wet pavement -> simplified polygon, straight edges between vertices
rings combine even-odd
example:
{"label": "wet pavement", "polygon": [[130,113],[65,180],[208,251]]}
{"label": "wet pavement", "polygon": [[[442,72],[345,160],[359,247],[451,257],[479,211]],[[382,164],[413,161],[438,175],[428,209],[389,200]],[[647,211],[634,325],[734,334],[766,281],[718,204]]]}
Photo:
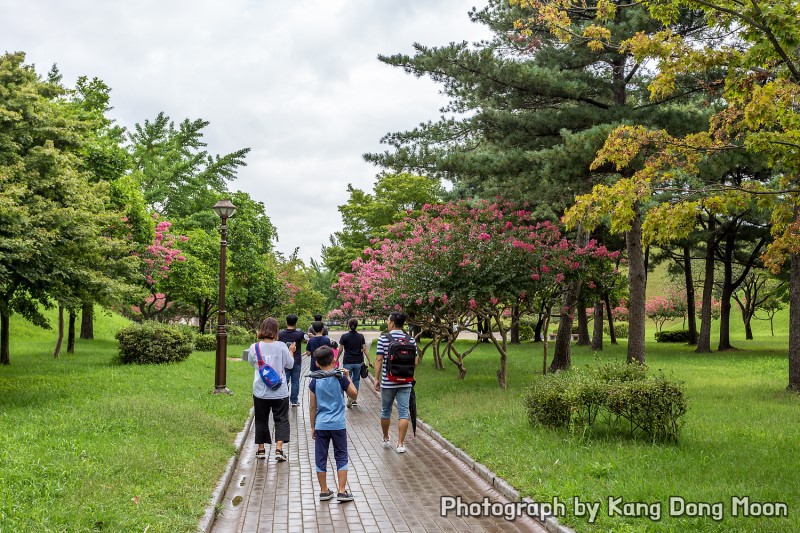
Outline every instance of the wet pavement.
{"label": "wet pavement", "polygon": [[[441,517],[441,496],[461,496],[463,502],[482,502],[485,496],[493,502],[508,503],[506,499],[470,468],[421,431],[413,438],[410,429],[406,442],[407,454],[397,454],[394,448],[384,449],[381,445],[380,402],[370,380],[362,380],[358,406],[347,410],[347,425],[349,458],[348,489],[354,496],[353,502],[318,501],[319,488],[314,467],[314,442],[311,438],[308,409],[307,369],[308,361],[305,357],[300,407],[290,407],[291,441],[283,446],[288,453],[288,462],[276,463],[273,449],[268,451],[267,460],[255,460],[254,427],[251,427],[212,530],[217,533],[285,531],[420,532],[451,532],[472,531],[509,532],[546,531],[539,523],[526,516],[509,521],[501,517],[457,517],[453,511]],[[332,449],[329,455],[328,484],[336,493],[335,468]],[[394,446],[397,438],[396,409],[393,414],[390,438]]]}

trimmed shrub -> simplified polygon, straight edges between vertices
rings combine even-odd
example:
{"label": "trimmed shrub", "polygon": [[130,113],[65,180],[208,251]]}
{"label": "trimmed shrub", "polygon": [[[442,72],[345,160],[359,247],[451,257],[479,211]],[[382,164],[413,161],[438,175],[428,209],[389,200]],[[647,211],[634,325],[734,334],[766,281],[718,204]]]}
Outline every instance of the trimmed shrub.
{"label": "trimmed shrub", "polygon": [[[616,338],[621,339],[627,339],[629,332],[629,326],[627,322],[615,322],[614,327]],[[610,331],[607,322],[605,323],[603,330],[605,335],[610,335]]]}
{"label": "trimmed shrub", "polygon": [[654,440],[677,441],[684,423],[683,419],[687,406],[682,383],[668,381],[663,375],[647,378],[645,366],[639,364],[623,365],[607,364],[594,369],[584,370],[577,369],[549,375],[535,381],[526,393],[525,403],[530,423],[564,429],[593,425],[601,413],[606,412],[605,420],[611,423],[612,429],[618,426],[613,422],[623,419],[628,421],[630,434],[643,433]]}
{"label": "trimmed shrub", "polygon": [[227,336],[227,345],[252,345],[256,340],[256,333],[241,326],[227,324],[226,326]]}
{"label": "trimmed shrub", "polygon": [[662,374],[645,380],[631,381],[619,384],[610,391],[606,404],[610,412],[628,421],[631,435],[640,430],[653,439],[676,442],[684,424],[683,416],[688,408],[682,383],[670,382]]}
{"label": "trimmed shrub", "polygon": [[193,348],[192,337],[180,328],[170,325],[148,321],[141,324],[133,324],[118,331],[115,336],[119,343],[119,361],[124,364],[155,364],[184,361],[191,353]]}
{"label": "trimmed shrub", "polygon": [[688,343],[689,339],[689,330],[673,330],[671,331],[660,331],[655,333],[655,338],[657,342],[664,343]]}
{"label": "trimmed shrub", "polygon": [[533,340],[535,332],[533,327],[527,324],[520,323],[518,329],[519,337],[520,341],[526,341]]}
{"label": "trimmed shrub", "polygon": [[194,351],[215,351],[216,349],[217,343],[215,334],[196,334],[194,337]]}

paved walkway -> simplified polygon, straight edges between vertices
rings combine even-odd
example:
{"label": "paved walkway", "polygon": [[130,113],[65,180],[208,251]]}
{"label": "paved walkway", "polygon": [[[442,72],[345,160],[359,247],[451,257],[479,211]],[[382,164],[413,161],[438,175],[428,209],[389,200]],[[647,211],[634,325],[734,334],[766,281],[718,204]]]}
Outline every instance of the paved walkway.
{"label": "paved walkway", "polygon": [[[291,441],[283,446],[288,452],[288,462],[276,463],[271,453],[266,460],[255,460],[254,428],[250,430],[212,531],[216,533],[286,531],[418,532],[471,532],[545,532],[539,524],[527,517],[510,522],[502,518],[459,518],[451,511],[447,517],[440,517],[440,496],[461,496],[464,502],[481,502],[485,496],[496,502],[508,501],[468,467],[421,431],[406,438],[407,454],[397,454],[394,449],[382,449],[379,422],[379,398],[371,390],[371,382],[362,380],[359,405],[347,411],[349,464],[348,487],[355,497],[355,501],[339,504],[335,499],[322,503],[316,498],[319,490],[314,469],[314,442],[310,437],[306,372],[308,361],[304,359],[301,406],[290,408]],[[331,450],[328,469],[328,485],[335,491],[335,465]],[[393,418],[390,439],[396,443],[396,418]]]}

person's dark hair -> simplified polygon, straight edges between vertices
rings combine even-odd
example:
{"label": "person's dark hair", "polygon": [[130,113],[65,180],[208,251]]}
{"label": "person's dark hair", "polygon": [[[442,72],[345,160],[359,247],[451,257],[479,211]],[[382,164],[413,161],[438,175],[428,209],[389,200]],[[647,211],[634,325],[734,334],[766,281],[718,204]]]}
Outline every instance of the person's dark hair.
{"label": "person's dark hair", "polygon": [[319,366],[326,366],[330,365],[333,361],[334,355],[333,349],[329,346],[322,346],[313,351],[313,356]]}
{"label": "person's dark hair", "polygon": [[314,316],[314,320],[317,321],[322,321],[322,315],[320,314],[315,314]]}
{"label": "person's dark hair", "polygon": [[291,314],[290,314],[286,316],[286,322],[287,326],[295,326],[297,323],[298,319],[297,315]]}
{"label": "person's dark hair", "polygon": [[358,319],[354,318],[350,318],[347,323],[348,327],[351,331],[355,332],[358,326]]}
{"label": "person's dark hair", "polygon": [[329,341],[331,342],[331,346],[333,349],[337,349],[339,345],[338,345],[337,341]]}
{"label": "person's dark hair", "polygon": [[389,317],[390,319],[397,328],[402,328],[405,322],[406,318],[406,314],[399,312],[392,312]]}
{"label": "person's dark hair", "polygon": [[269,317],[262,322],[258,331],[258,339],[269,339],[274,340],[278,338],[279,324],[275,318]]}
{"label": "person's dark hair", "polygon": [[312,327],[315,333],[319,333],[323,331],[324,327],[324,324],[320,321],[316,321],[312,323]]}

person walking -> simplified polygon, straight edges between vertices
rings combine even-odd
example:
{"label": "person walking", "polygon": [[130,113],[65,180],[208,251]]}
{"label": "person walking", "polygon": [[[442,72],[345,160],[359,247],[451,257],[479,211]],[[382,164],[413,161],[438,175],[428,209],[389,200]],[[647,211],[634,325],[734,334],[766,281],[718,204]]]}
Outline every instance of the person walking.
{"label": "person walking", "polygon": [[[348,370],[350,376],[357,391],[359,390],[361,375],[361,368],[365,360],[372,366],[372,364],[369,359],[365,338],[361,333],[357,332],[358,323],[358,319],[350,318],[347,323],[349,331],[341,336],[339,342],[344,357],[341,356],[343,367]],[[358,406],[357,398],[351,400],[348,397],[347,408]]]}
{"label": "person walking", "polygon": [[[262,322],[257,335],[259,341],[253,344],[248,351],[248,362],[255,367],[253,390],[255,433],[255,442],[258,446],[256,459],[264,459],[266,455],[265,445],[272,443],[268,422],[271,411],[275,430],[276,445],[275,456],[277,462],[284,462],[287,458],[282,446],[290,441],[290,428],[288,415],[289,403],[289,395],[285,369],[293,368],[295,347],[290,348],[284,343],[278,341],[279,321],[269,316]],[[274,389],[267,386],[259,372],[259,366],[264,363],[272,367],[280,378],[280,385]]]}
{"label": "person walking", "polygon": [[302,351],[301,347],[305,336],[303,332],[296,328],[298,317],[293,314],[286,315],[286,323],[287,327],[279,332],[278,340],[284,343],[289,347],[293,344],[295,348],[293,352],[294,364],[291,369],[286,369],[287,383],[290,387],[290,405],[294,407],[299,406],[299,398],[300,376],[302,368]]}
{"label": "person walking", "polygon": [[320,321],[316,321],[312,323],[311,330],[313,334],[307,343],[306,354],[312,358],[310,360],[309,371],[313,372],[318,369],[315,358],[313,356],[314,351],[322,346],[326,346],[331,347],[331,342],[328,336],[324,335],[324,324]]}
{"label": "person walking", "polygon": [[[406,453],[405,440],[409,423],[409,402],[413,384],[413,371],[418,363],[414,339],[401,330],[406,320],[406,315],[398,312],[392,312],[387,320],[388,333],[379,337],[377,347],[375,366],[376,372],[380,371],[380,379],[375,379],[375,390],[381,392],[381,427],[383,435],[382,447],[391,448],[389,437],[389,431],[393,404],[396,400],[398,415],[398,440],[396,448],[396,453]],[[411,376],[400,379],[388,372],[388,359],[392,345],[396,341],[400,341],[407,346],[413,346],[415,355],[412,361],[404,363],[405,370],[410,371]]]}
{"label": "person walking", "polygon": [[316,360],[320,370],[308,374],[312,379],[309,385],[310,392],[309,411],[312,434],[315,444],[315,467],[320,488],[319,501],[329,501],[335,493],[327,486],[327,464],[330,444],[333,444],[337,473],[338,489],[337,498],[339,502],[353,501],[353,495],[346,490],[348,467],[347,436],[343,391],[350,399],[358,395],[346,370],[335,369],[333,361],[333,349],[329,346],[322,346],[314,351],[313,356]]}
{"label": "person walking", "polygon": [[[316,335],[313,326],[314,322],[318,322],[322,323],[322,314],[314,314],[314,321],[309,327],[307,333],[309,339]],[[329,331],[327,327],[323,324],[322,335],[326,337],[329,335]]]}

